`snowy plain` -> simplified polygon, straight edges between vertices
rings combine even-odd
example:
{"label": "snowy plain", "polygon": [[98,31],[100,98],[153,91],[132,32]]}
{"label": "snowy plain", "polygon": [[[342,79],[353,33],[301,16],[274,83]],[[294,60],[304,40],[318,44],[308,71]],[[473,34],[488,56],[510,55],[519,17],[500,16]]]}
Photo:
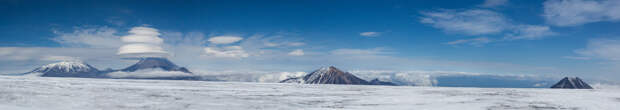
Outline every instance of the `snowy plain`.
{"label": "snowy plain", "polygon": [[531,88],[487,88],[441,87],[384,86],[338,85],[285,84],[277,83],[222,82],[194,81],[164,80],[99,79],[79,78],[61,78],[10,76],[0,76],[0,110],[238,110],[259,109],[280,110],[315,109],[319,110],[328,109],[342,109],[409,110],[498,110],[513,109],[536,110],[618,110],[620,106],[620,88],[586,90]]}

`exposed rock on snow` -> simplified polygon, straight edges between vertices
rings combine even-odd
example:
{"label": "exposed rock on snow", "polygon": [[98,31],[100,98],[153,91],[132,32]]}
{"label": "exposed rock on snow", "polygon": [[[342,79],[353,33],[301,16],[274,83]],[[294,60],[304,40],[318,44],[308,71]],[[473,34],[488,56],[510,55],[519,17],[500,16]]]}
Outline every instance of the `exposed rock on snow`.
{"label": "exposed rock on snow", "polygon": [[555,88],[572,89],[593,89],[592,87],[580,79],[581,78],[575,77],[566,77],[551,87],[551,88]]}

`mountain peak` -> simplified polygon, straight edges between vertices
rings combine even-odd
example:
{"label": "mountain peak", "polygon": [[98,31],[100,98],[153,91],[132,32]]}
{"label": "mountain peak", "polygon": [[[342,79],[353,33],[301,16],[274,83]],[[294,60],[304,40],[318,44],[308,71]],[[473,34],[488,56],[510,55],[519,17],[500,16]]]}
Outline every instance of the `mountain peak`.
{"label": "mountain peak", "polygon": [[361,79],[350,73],[342,71],[333,66],[328,66],[330,67],[323,67],[303,77],[304,82],[308,84],[357,84],[361,85],[368,84],[368,82],[362,79]]}
{"label": "mountain peak", "polygon": [[79,61],[61,61],[63,62],[59,62],[45,65],[38,68],[26,74],[34,73],[39,74],[41,75],[39,76],[59,77],[63,77],[67,76],[74,77],[95,77],[100,71],[93,67],[83,62]]}
{"label": "mountain peak", "polygon": [[557,88],[574,89],[591,89],[593,88],[578,77],[565,77],[557,83],[550,88]]}
{"label": "mountain peak", "polygon": [[186,68],[182,67],[180,67],[176,65],[167,59],[165,58],[151,57],[147,57],[149,58],[142,58],[135,64],[131,66],[121,70],[122,71],[129,72],[133,72],[138,70],[147,69],[162,69],[168,71],[179,71],[187,73],[191,73]]}
{"label": "mountain peak", "polygon": [[40,72],[44,72],[53,70],[53,69],[58,72],[70,72],[89,71],[98,71],[98,70],[91,66],[83,62],[79,61],[61,61],[63,62],[59,62],[45,65],[39,68],[35,69],[35,71]]}

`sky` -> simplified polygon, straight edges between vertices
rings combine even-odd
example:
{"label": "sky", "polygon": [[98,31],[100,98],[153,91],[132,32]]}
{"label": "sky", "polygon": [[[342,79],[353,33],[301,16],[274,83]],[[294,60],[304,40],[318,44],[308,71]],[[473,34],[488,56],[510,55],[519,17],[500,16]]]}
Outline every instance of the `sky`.
{"label": "sky", "polygon": [[247,1],[228,0],[198,1],[152,0],[147,1],[127,0],[92,1],[88,0],[47,1],[27,0],[2,0],[0,7],[0,73],[23,73],[45,64],[69,60],[81,60],[100,69],[110,68],[117,69],[126,67],[137,61],[131,58],[146,57],[166,57],[178,64],[196,72],[215,73],[304,72],[332,65],[348,71],[415,71],[471,73],[506,75],[575,76],[597,81],[620,82],[620,20],[620,0],[421,0],[357,0],[353,1],[315,0],[281,0]]}

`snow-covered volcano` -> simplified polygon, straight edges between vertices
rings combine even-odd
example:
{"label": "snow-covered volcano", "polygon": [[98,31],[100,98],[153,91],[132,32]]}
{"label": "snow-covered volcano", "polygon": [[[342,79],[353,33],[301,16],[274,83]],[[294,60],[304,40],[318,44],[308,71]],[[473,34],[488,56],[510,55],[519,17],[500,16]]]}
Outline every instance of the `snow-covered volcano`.
{"label": "snow-covered volcano", "polygon": [[310,73],[302,77],[298,77],[290,78],[280,81],[280,83],[294,83],[315,84],[338,84],[359,85],[395,85],[394,83],[388,82],[379,81],[378,79],[373,80],[373,82],[369,82],[354,75],[350,73],[342,71],[332,66],[328,67],[323,67]]}
{"label": "snow-covered volcano", "polygon": [[135,64],[124,69],[121,69],[121,71],[126,72],[134,72],[140,70],[157,69],[161,69],[167,71],[178,71],[186,73],[191,73],[190,71],[183,67],[180,67],[176,65],[167,59],[165,58],[161,58],[151,57],[149,58],[141,58],[139,62]]}
{"label": "snow-covered volcano", "polygon": [[364,85],[369,84],[369,82],[357,77],[354,75],[350,73],[346,72],[344,72],[332,66],[328,67],[324,67],[317,70],[303,77],[304,83],[309,84],[347,84],[360,85]]}
{"label": "snow-covered volcano", "polygon": [[556,88],[573,89],[593,89],[592,87],[580,79],[581,78],[575,77],[566,77],[551,87],[552,88]]}
{"label": "snow-covered volcano", "polygon": [[97,69],[83,62],[79,61],[64,61],[62,62],[54,63],[42,66],[42,67],[37,68],[30,72],[26,73],[28,75],[33,75],[47,77],[97,77],[100,75],[100,71]]}

